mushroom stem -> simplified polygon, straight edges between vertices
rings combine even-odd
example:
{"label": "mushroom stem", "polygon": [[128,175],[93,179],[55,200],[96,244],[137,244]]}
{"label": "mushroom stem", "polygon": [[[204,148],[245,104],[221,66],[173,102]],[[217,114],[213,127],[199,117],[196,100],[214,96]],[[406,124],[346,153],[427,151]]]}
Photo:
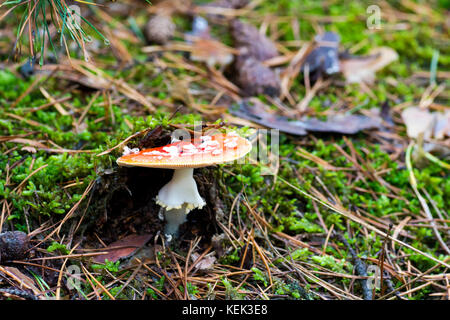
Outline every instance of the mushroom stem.
{"label": "mushroom stem", "polygon": [[183,206],[182,208],[176,209],[166,210],[165,212],[165,216],[166,224],[164,229],[164,233],[167,235],[171,235],[172,236],[177,234],[178,232],[179,226],[184,223],[187,219],[186,220],[187,215],[186,210]]}
{"label": "mushroom stem", "polygon": [[202,208],[206,203],[199,194],[196,183],[193,177],[193,168],[184,168],[180,169],[176,169],[171,180],[161,188],[156,199],[157,204],[158,204],[166,209],[165,216],[167,224],[165,229],[168,234],[176,234],[179,225],[186,221],[186,215],[192,210],[196,208]]}

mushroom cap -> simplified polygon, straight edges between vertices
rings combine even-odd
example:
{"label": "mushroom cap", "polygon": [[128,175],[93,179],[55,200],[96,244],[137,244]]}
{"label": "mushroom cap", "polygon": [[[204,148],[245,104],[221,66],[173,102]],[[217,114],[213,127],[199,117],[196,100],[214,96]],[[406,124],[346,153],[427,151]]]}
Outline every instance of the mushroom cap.
{"label": "mushroom cap", "polygon": [[154,168],[179,169],[184,168],[198,168],[233,161],[243,157],[251,150],[252,146],[250,142],[244,138],[234,134],[217,134],[212,136],[203,136],[199,139],[192,141],[181,141],[170,144],[166,146],[141,150],[140,152],[125,155],[119,158],[116,162],[121,166],[136,166]]}

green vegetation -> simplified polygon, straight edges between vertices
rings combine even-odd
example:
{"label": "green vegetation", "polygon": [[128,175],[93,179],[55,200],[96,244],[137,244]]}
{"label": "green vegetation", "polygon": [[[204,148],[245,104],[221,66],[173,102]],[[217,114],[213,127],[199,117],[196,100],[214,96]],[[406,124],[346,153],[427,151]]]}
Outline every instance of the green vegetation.
{"label": "green vegetation", "polygon": [[[289,184],[315,196],[322,194],[327,200],[369,221],[385,232],[405,221],[399,239],[424,253],[442,261],[449,261],[424,218],[422,205],[411,187],[404,157],[408,139],[397,109],[391,109],[395,123],[395,138],[382,140],[377,134],[365,132],[349,137],[338,135],[309,135],[304,137],[280,136],[280,164],[276,175],[262,175],[260,166],[253,164],[222,166],[218,186],[224,208],[226,227],[231,209],[234,238],[224,240],[227,249],[219,259],[221,275],[241,269],[242,254],[251,236],[262,249],[251,248],[253,257],[247,279],[242,275],[223,276],[215,283],[169,283],[165,277],[148,279],[155,289],[145,287],[146,295],[153,299],[162,299],[160,292],[167,294],[174,287],[198,298],[206,298],[206,291],[213,291],[220,299],[265,298],[256,288],[269,289],[265,294],[294,299],[318,299],[324,295],[335,297],[307,275],[303,281],[295,282],[296,274],[283,275],[296,264],[337,287],[348,288],[351,280],[340,275],[354,275],[354,260],[345,245],[333,237],[326,238],[330,230],[343,235],[368,266],[378,260],[383,249],[384,237],[297,192]],[[222,116],[212,117],[188,108],[172,116],[174,109],[165,106],[179,103],[179,98],[172,96],[177,79],[199,77],[196,72],[180,67],[156,67],[140,49],[145,45],[121,41],[136,62],[131,68],[117,69],[114,54],[108,49],[101,60],[107,73],[152,97],[164,101],[153,114],[128,98],[110,99],[107,93],[77,88],[70,91],[59,79],[34,76],[25,80],[13,66],[0,71],[0,200],[8,204],[3,229],[31,232],[46,221],[59,222],[81,200],[86,203],[85,190],[104,172],[116,167],[115,161],[120,153],[117,149],[103,156],[96,155],[113,147],[136,132],[161,125],[165,130],[173,130],[172,124],[192,124],[196,121],[221,122]],[[378,108],[388,99],[393,107],[405,102],[418,103],[429,84],[429,79],[416,76],[419,71],[429,71],[433,53],[438,52],[438,71],[450,71],[450,49],[447,30],[442,30],[446,1],[428,1],[434,13],[433,18],[396,4],[391,7],[418,19],[403,29],[400,21],[393,21],[389,11],[383,17],[381,30],[368,31],[365,22],[367,3],[363,1],[331,1],[325,10],[320,1],[262,1],[249,21],[259,25],[265,15],[298,17],[301,39],[312,39],[318,30],[317,18],[326,18],[333,23],[319,23],[323,29],[340,33],[342,47],[346,49],[359,48],[353,53],[364,54],[379,46],[387,46],[396,50],[401,58],[378,74],[376,83],[366,92],[357,85],[332,85],[313,97],[309,105],[310,115],[325,117],[330,109],[340,111],[337,102],[345,101],[345,111],[357,112]],[[441,212],[450,212],[450,172],[437,163],[425,159],[425,164],[412,163],[419,190],[426,190],[428,202]],[[389,261],[405,271],[407,263],[412,263],[414,274],[427,271],[438,263],[409,248],[389,243]],[[105,265],[84,264],[104,286],[115,276],[131,275],[132,271],[121,268],[121,264],[108,261]],[[279,22],[277,42],[288,43],[297,40],[291,22]],[[123,288],[125,281],[109,286],[109,293],[117,299],[130,299],[134,293],[130,286]],[[71,249],[53,237],[44,247],[50,255],[68,255]],[[61,114],[54,105],[42,108],[49,102],[38,88],[43,87],[56,99],[67,99],[63,104],[68,111],[67,115]],[[164,269],[172,267],[172,273],[178,276],[173,258],[166,253],[156,256]],[[434,288],[426,287],[412,293],[407,299],[429,299]],[[292,89],[295,99],[301,99],[307,92],[300,76]],[[91,282],[84,281],[78,294],[90,298],[95,297]],[[337,170],[326,168],[298,152],[300,147]],[[207,88],[208,79],[200,79],[191,84],[190,89],[201,91]],[[412,277],[396,274],[391,277],[394,286],[399,287]],[[286,236],[311,245],[320,252],[313,251],[278,235]],[[436,101],[439,105],[448,106],[450,97],[445,91]],[[187,18],[178,17],[175,21],[181,31],[189,26]],[[448,244],[450,223],[446,219],[441,235]],[[208,96],[194,95],[197,104],[212,102]],[[140,25],[145,21],[146,15],[137,15],[134,20]],[[389,146],[404,150],[398,155],[393,155]],[[254,215],[260,215],[271,227],[265,227]],[[440,274],[446,269],[440,265],[430,274]],[[350,155],[362,169],[357,169],[346,155]],[[48,289],[44,280],[38,279],[43,291]],[[226,33],[226,28],[217,27],[217,34]],[[438,81],[449,86],[450,80],[445,78]],[[361,296],[359,288],[352,289],[353,294]],[[165,63],[171,63],[167,57],[158,57]],[[228,34],[222,41],[232,44]],[[100,296],[106,300],[111,296],[102,292]],[[375,172],[375,178],[362,172]],[[186,253],[178,249],[177,253],[186,257]],[[71,55],[81,58],[75,50]],[[33,84],[32,90],[22,97]],[[325,238],[329,244],[324,248]]]}

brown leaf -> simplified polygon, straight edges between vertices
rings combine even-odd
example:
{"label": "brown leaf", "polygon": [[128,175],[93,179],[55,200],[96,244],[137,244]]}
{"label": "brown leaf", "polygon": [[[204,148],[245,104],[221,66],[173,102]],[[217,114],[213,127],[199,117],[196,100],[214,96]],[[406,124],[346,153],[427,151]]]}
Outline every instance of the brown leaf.
{"label": "brown leaf", "polygon": [[239,9],[243,8],[249,4],[250,2],[250,0],[218,0],[211,3],[208,3],[207,6],[212,7],[217,7],[231,9]]}
{"label": "brown leaf", "polygon": [[450,110],[445,113],[437,112],[431,112],[427,109],[423,109],[416,107],[407,107],[402,112],[402,118],[407,129],[407,135],[411,138],[418,138],[421,133],[426,140],[433,137],[436,139],[442,139],[446,136],[450,136]]}
{"label": "brown leaf", "polygon": [[233,115],[246,119],[269,128],[276,129],[286,133],[301,136],[306,135],[309,131],[314,132],[331,132],[345,134],[354,134],[362,130],[378,128],[381,126],[381,119],[362,115],[337,115],[329,116],[325,122],[316,118],[303,118],[300,120],[294,120],[287,117],[279,116],[269,111],[268,107],[256,98],[241,101],[238,105],[231,108],[230,111]]}
{"label": "brown leaf", "polygon": [[130,235],[120,240],[116,241],[112,243],[107,247],[101,250],[109,252],[107,254],[99,255],[94,257],[93,260],[96,263],[104,263],[105,259],[112,262],[116,262],[120,259],[126,258],[130,256],[140,248],[142,247],[150,240],[151,236],[150,234],[145,234],[143,235]]}
{"label": "brown leaf", "polygon": [[[217,259],[216,258],[214,255],[214,252],[212,252],[204,257],[198,262],[195,264],[195,268],[196,268],[199,270],[207,270],[212,268]],[[192,253],[191,258],[194,263],[198,258],[200,255],[197,253]]]}
{"label": "brown leaf", "polygon": [[0,234],[0,262],[4,262],[10,260],[18,260],[22,259],[26,256],[29,245],[29,239],[26,233],[19,231],[7,231]]}
{"label": "brown leaf", "polygon": [[376,48],[371,51],[369,56],[344,58],[340,60],[340,64],[341,70],[345,77],[348,83],[359,83],[364,82],[370,84],[374,82],[376,71],[380,70],[388,65],[392,62],[398,59],[398,55],[396,51],[388,47],[379,47],[381,48]]}
{"label": "brown leaf", "polygon": [[34,293],[33,294],[38,296],[41,295],[41,291],[35,286],[35,282],[29,277],[24,274],[16,268],[14,267],[9,267],[5,266],[5,267],[0,266],[0,272],[1,272],[10,278],[15,282],[18,284],[19,288],[24,289],[30,290]]}
{"label": "brown leaf", "polygon": [[37,152],[36,148],[29,146],[25,146],[21,148],[22,151],[26,151],[30,153],[34,153],[33,154]]}
{"label": "brown leaf", "polygon": [[230,64],[233,60],[233,50],[220,42],[213,39],[202,39],[200,38],[193,41],[193,49],[189,58],[193,61],[205,62],[208,66],[212,67],[216,65],[225,66]]}
{"label": "brown leaf", "polygon": [[185,38],[187,42],[192,44],[192,48],[190,58],[193,61],[205,62],[208,66],[213,67],[216,65],[225,66],[229,64],[233,61],[233,53],[238,52],[213,38],[210,33],[210,28],[206,19],[199,16],[194,17],[192,31],[185,34]]}

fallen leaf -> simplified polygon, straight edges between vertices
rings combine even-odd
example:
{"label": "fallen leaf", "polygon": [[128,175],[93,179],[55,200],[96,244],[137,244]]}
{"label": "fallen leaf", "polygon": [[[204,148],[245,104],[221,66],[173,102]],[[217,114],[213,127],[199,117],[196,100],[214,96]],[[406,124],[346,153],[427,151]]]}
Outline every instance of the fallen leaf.
{"label": "fallen leaf", "polygon": [[24,289],[31,290],[35,296],[41,296],[42,292],[36,287],[34,282],[31,278],[27,276],[17,269],[18,268],[5,266],[4,267],[0,266],[0,272],[1,272],[10,278],[15,282],[18,284],[20,289]]}
{"label": "fallen leaf", "polygon": [[328,116],[327,121],[322,121],[318,119],[314,118],[306,119],[302,121],[305,126],[307,131],[320,132],[332,132],[344,134],[355,134],[363,130],[370,129],[375,129],[380,127],[381,123],[380,119],[366,116],[362,115],[358,115],[338,114],[339,115]]}
{"label": "fallen leaf", "polygon": [[107,251],[108,253],[96,256],[92,259],[96,263],[104,263],[105,259],[112,262],[116,262],[120,259],[126,258],[130,256],[140,248],[142,247],[150,240],[151,236],[150,234],[146,234],[142,235],[130,235],[112,243],[101,251]]}
{"label": "fallen leaf", "polygon": [[193,61],[204,62],[210,67],[214,67],[215,65],[224,66],[228,65],[233,61],[235,50],[212,38],[207,20],[201,17],[196,16],[193,21],[193,30],[185,34],[185,38],[187,42],[192,44],[192,49],[190,55],[190,59]]}
{"label": "fallen leaf", "polygon": [[218,0],[207,4],[208,7],[217,7],[231,9],[240,9],[246,6],[250,3],[250,0]]}
{"label": "fallen leaf", "polygon": [[342,72],[348,83],[359,83],[363,82],[370,84],[374,82],[375,78],[375,74],[377,71],[382,69],[394,61],[398,59],[398,55],[396,51],[388,47],[380,47],[372,50],[368,56],[354,57],[356,56],[344,57],[340,59],[340,67]]}
{"label": "fallen leaf", "polygon": [[437,113],[436,118],[436,122],[434,130],[434,137],[439,140],[444,138],[445,136],[450,137],[450,110],[447,110],[446,113]]}
{"label": "fallen leaf", "polygon": [[362,115],[338,115],[328,116],[328,120],[324,121],[314,118],[307,118],[305,117],[300,120],[294,120],[287,117],[280,116],[270,112],[268,108],[262,102],[255,98],[243,100],[230,108],[230,113],[241,118],[243,118],[272,129],[277,129],[288,134],[304,136],[309,132],[329,132],[345,134],[355,134],[360,131],[368,129],[381,128],[381,119]]}
{"label": "fallen leaf", "polygon": [[407,107],[402,112],[402,118],[407,129],[407,135],[411,138],[418,138],[420,134],[423,134],[423,138],[428,139],[433,138],[438,139],[442,139],[446,136],[450,136],[450,110],[445,113],[437,112],[431,112],[427,109],[422,109],[418,107]]}
{"label": "fallen leaf", "polygon": [[[212,252],[203,257],[200,261],[195,264],[195,268],[199,270],[207,270],[212,268],[217,259],[216,258],[214,255],[214,252]],[[200,255],[197,253],[192,253],[191,258],[194,263],[198,258]]]}
{"label": "fallen leaf", "polygon": [[121,270],[130,268],[135,267],[141,265],[141,263],[147,264],[151,264],[155,262],[155,253],[163,251],[163,250],[162,246],[158,245],[153,246],[149,245],[143,247],[134,254],[132,259],[128,259],[119,265]]}
{"label": "fallen leaf", "polygon": [[220,42],[212,39],[200,39],[193,40],[193,49],[191,53],[190,58],[192,61],[205,62],[208,66],[212,67],[216,65],[223,66],[229,65],[233,61],[234,57],[232,53],[233,50]]}
{"label": "fallen leaf", "polygon": [[33,154],[37,152],[36,148],[29,146],[25,146],[21,148],[22,151],[26,151],[30,153],[34,153]]}

